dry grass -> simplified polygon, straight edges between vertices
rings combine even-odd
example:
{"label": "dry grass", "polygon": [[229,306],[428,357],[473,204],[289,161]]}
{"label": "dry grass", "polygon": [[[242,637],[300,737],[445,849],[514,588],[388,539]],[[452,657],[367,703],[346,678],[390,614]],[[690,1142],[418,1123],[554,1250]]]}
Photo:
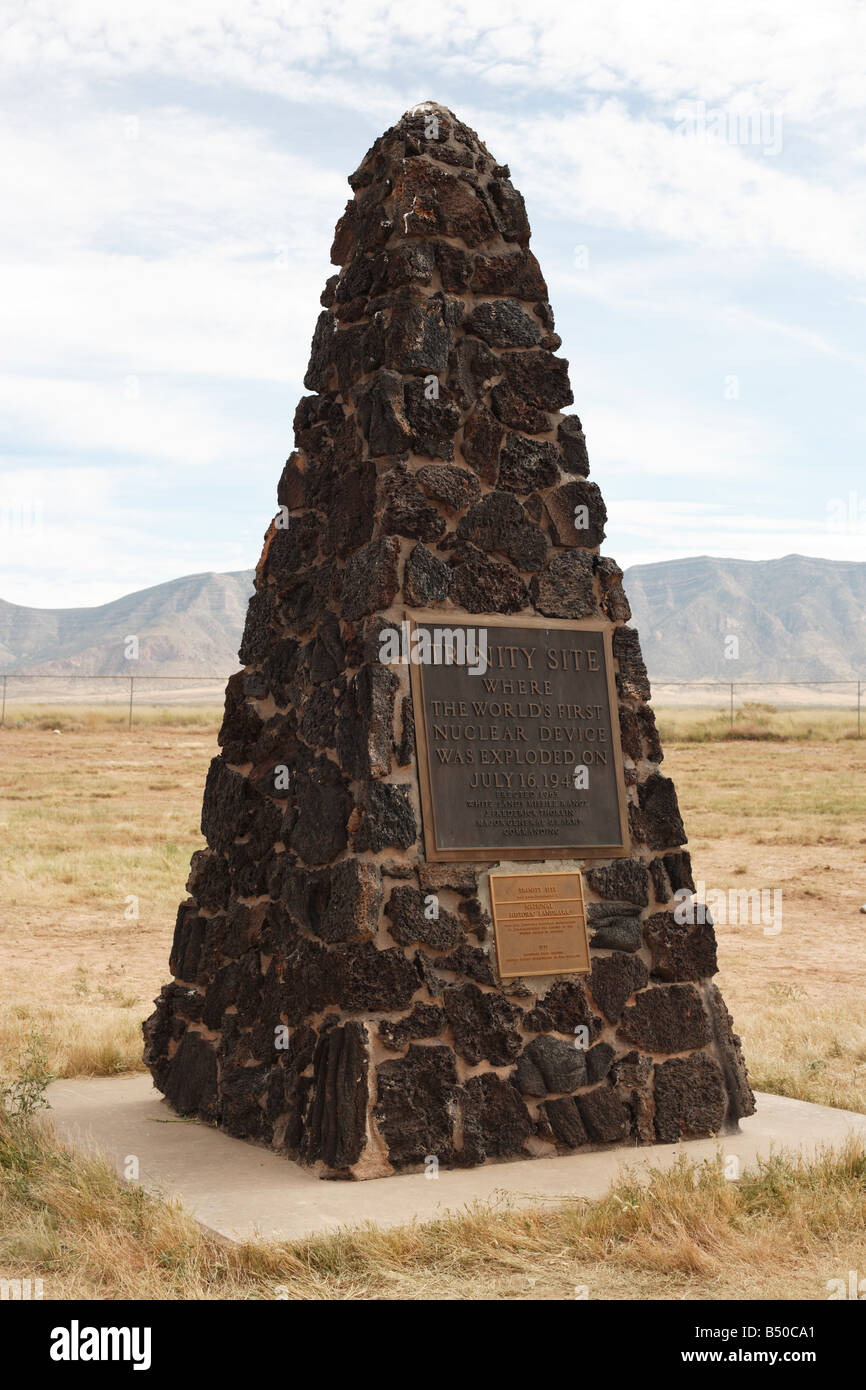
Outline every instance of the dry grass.
{"label": "dry grass", "polygon": [[[128,704],[120,699],[113,703],[99,704],[76,703],[40,704],[7,704],[5,727],[11,730],[32,729],[49,732],[127,732],[129,720]],[[222,717],[222,698],[206,704],[146,705],[140,701],[133,706],[133,728],[197,728],[217,731]]]}
{"label": "dry grass", "polygon": [[[728,705],[723,702],[716,708],[700,705],[656,705],[655,712],[663,740],[672,742],[783,741],[829,742],[857,738],[857,706],[831,708],[822,706],[784,707],[761,701],[745,701],[735,708],[732,727]],[[98,732],[121,733],[127,731],[129,715],[125,692],[114,702],[7,703],[6,726],[13,731],[30,729],[63,733]],[[222,719],[222,698],[186,704],[144,704],[145,695],[138,691],[132,717],[134,729],[182,728],[216,732]],[[864,701],[863,729],[866,734],[866,705]]]}
{"label": "dry grass", "polygon": [[780,1154],[733,1182],[724,1179],[721,1164],[683,1161],[671,1170],[654,1172],[647,1186],[621,1179],[600,1202],[576,1199],[554,1206],[477,1205],[458,1216],[390,1231],[368,1226],[291,1244],[257,1243],[227,1247],[204,1233],[178,1206],[147,1196],[140,1187],[121,1185],[103,1159],[62,1149],[46,1125],[0,1122],[0,1268],[6,1278],[43,1278],[45,1298],[222,1299],[575,1299],[732,1299],[747,1298],[826,1299],[828,1281],[861,1266],[866,1222],[866,1148],[855,1142],[810,1162]]}
{"label": "dry grass", "polygon": [[[766,996],[762,1007],[747,1014],[746,1045],[751,1080],[754,1088],[838,1108],[866,1112],[866,1020],[862,1006],[862,991],[847,991],[835,1002],[811,1000],[799,986],[775,987]],[[737,990],[728,1005],[736,1008]]]}
{"label": "dry grass", "polygon": [[[655,712],[663,741],[707,743],[751,741],[762,742],[796,741],[813,742],[852,740],[857,739],[857,712],[855,704],[849,708],[799,707],[782,708],[766,702],[747,701],[735,708],[732,722],[728,707],[713,710],[703,706],[657,706]],[[866,733],[866,705],[864,705],[862,724]]]}

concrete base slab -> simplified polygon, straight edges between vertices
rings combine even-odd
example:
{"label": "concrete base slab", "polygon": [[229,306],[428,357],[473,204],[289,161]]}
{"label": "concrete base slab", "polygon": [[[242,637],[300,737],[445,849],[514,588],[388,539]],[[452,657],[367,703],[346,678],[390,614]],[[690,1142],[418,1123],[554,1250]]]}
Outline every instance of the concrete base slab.
{"label": "concrete base slab", "polygon": [[669,1167],[683,1154],[693,1161],[722,1154],[738,1156],[743,1166],[782,1148],[812,1154],[826,1146],[840,1146],[850,1133],[866,1139],[866,1116],[768,1094],[757,1095],[758,1112],[741,1123],[741,1133],[681,1144],[617,1149],[559,1157],[502,1162],[467,1170],[441,1171],[435,1181],[420,1173],[360,1182],[323,1181],[284,1158],[194,1120],[179,1119],[155,1089],[149,1075],[59,1081],[49,1086],[50,1115],[61,1140],[103,1151],[122,1177],[130,1154],[138,1158],[140,1183],[149,1191],[178,1200],[200,1224],[222,1237],[235,1240],[255,1238],[294,1240],[368,1222],[385,1227],[430,1220],[478,1201],[548,1202],[577,1197],[600,1198],[621,1171],[645,1180],[651,1167]]}

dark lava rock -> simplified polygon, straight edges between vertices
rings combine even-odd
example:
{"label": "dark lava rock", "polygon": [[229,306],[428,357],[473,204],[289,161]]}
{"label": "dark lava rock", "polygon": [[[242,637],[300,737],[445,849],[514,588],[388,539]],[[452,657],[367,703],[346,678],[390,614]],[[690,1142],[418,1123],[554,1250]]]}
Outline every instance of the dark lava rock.
{"label": "dark lava rock", "polygon": [[638,789],[640,812],[638,819],[638,827],[646,844],[653,850],[661,850],[683,844],[686,840],[685,830],[679,810],[675,788],[672,780],[659,773],[652,773],[645,782],[639,784]]}
{"label": "dark lava rock", "polygon": [[591,934],[590,943],[593,949],[607,949],[623,951],[638,951],[642,943],[641,933],[640,908],[630,903],[601,903],[587,905],[587,922]]}
{"label": "dark lava rock", "polygon": [[722,1129],[728,1103],[722,1074],[716,1063],[703,1052],[686,1058],[674,1058],[654,1067],[655,1128],[658,1142],[675,1143],[684,1137],[715,1134]]}
{"label": "dark lava rock", "polygon": [[647,868],[640,860],[623,858],[612,861],[610,864],[588,869],[585,876],[588,887],[601,898],[608,900],[620,900],[644,907],[649,905],[649,884]]}
{"label": "dark lava rock", "polygon": [[477,613],[489,612],[514,613],[525,607],[527,600],[526,586],[515,569],[505,563],[496,561],[476,552],[456,566],[453,571],[451,595],[453,601],[468,612]]}
{"label": "dark lava rock", "polygon": [[587,1027],[590,1042],[602,1031],[602,1020],[592,1013],[582,981],[574,979],[566,979],[555,982],[524,1018],[525,1026],[532,1031],[544,1032],[551,1031],[573,1034],[577,1027]]}
{"label": "dark lava rock", "polygon": [[[191,984],[197,981],[199,974],[199,964],[203,946],[209,925],[208,920],[196,914],[194,902],[180,904],[177,913],[172,946],[170,954],[169,967],[173,976],[177,979]],[[210,919],[212,923],[223,919]]]}
{"label": "dark lava rock", "polygon": [[445,1013],[437,1006],[419,1002],[415,1004],[410,1014],[406,1017],[395,1022],[384,1020],[378,1025],[378,1035],[385,1046],[394,1051],[402,1051],[407,1043],[415,1039],[435,1037],[442,1033],[446,1025]]}
{"label": "dark lava rock", "polygon": [[593,549],[602,544],[607,513],[600,491],[594,483],[582,480],[569,482],[556,489],[545,498],[545,505],[550,521],[552,537],[558,545]]}
{"label": "dark lava rock", "polygon": [[453,1053],[448,1046],[423,1046],[412,1043],[405,1057],[381,1063],[377,1069],[377,1103],[373,1113],[387,1148],[390,1161],[396,1168],[420,1163],[434,1155],[444,1165],[453,1159],[453,1104],[457,1089],[457,1078]]}
{"label": "dark lava rock", "polygon": [[597,612],[597,601],[594,588],[592,562],[591,557],[580,551],[573,550],[556,553],[542,572],[532,579],[530,590],[533,604],[540,613],[554,617],[578,618],[592,616]]}
{"label": "dark lava rock", "polygon": [[491,1157],[504,1157],[520,1153],[526,1141],[533,1133],[533,1124],[526,1107],[514,1087],[492,1072],[470,1077],[465,1084],[462,1095],[463,1143],[459,1158],[460,1164],[477,1164]]}
{"label": "dark lava rock", "polygon": [[654,713],[648,705],[642,704],[634,708],[621,703],[619,707],[620,728],[624,755],[637,763],[645,758],[652,763],[659,763],[664,759],[656,725]]}
{"label": "dark lava rock", "polygon": [[619,666],[617,678],[617,687],[621,695],[640,700],[649,700],[651,691],[645,664],[641,652],[638,632],[634,629],[623,626],[615,628],[612,639],[614,656]]}
{"label": "dark lava rock", "polygon": [[603,1080],[607,1075],[616,1054],[614,1048],[604,1042],[599,1042],[586,1053],[586,1079],[589,1084],[594,1085]]}
{"label": "dark lava rock", "polygon": [[589,1138],[581,1117],[576,1097],[566,1096],[561,1098],[545,1101],[539,1109],[547,1121],[554,1138],[560,1144],[570,1148],[577,1148],[589,1142]]}
{"label": "dark lava rock", "polygon": [[490,956],[486,950],[463,942],[445,956],[439,957],[437,961],[438,967],[482,984],[494,985],[497,981]]}
{"label": "dark lava rock", "polygon": [[390,920],[390,933],[394,940],[405,946],[417,943],[423,943],[435,949],[446,950],[453,948],[463,937],[463,929],[458,917],[440,907],[436,916],[430,916],[431,907],[427,902],[426,896],[413,887],[401,885],[393,889],[385,911]]}
{"label": "dark lava rock", "polygon": [[504,255],[479,255],[475,259],[469,287],[475,294],[490,295],[508,295],[524,300],[547,299],[547,287],[535,256],[528,249]]}
{"label": "dark lava rock", "polygon": [[648,866],[654,894],[657,902],[666,903],[670,900],[672,895],[668,878],[662,858],[654,858]]}
{"label": "dark lava rock", "polygon": [[455,863],[425,863],[418,866],[418,877],[421,888],[426,893],[437,892],[450,889],[465,897],[474,895],[477,890],[477,874],[472,866]]}
{"label": "dark lava rock", "polygon": [[502,381],[491,389],[491,399],[495,414],[510,428],[524,431],[531,434],[545,432],[551,427],[549,412],[554,412],[571,403],[573,398],[568,379],[568,363],[541,349],[509,353],[501,359]]}
{"label": "dark lava rock", "polygon": [[677,923],[672,914],[662,912],[652,915],[644,921],[643,934],[652,954],[652,977],[668,981],[695,981],[711,977],[718,972],[716,940],[712,927],[705,922],[693,926]]}
{"label": "dark lava rock", "polygon": [[439,538],[445,529],[445,521],[426,499],[414,476],[409,474],[405,466],[400,464],[382,475],[381,483],[383,498],[382,524],[386,530],[394,534],[422,541],[433,541]]}
{"label": "dark lava rock", "polygon": [[452,511],[461,511],[477,501],[481,492],[480,482],[476,474],[460,467],[444,464],[422,466],[415,475],[417,481],[424,493]]}
{"label": "dark lava rock", "polygon": [[366,1028],[359,1022],[350,1021],[341,1026],[334,1027],[319,1037],[313,1060],[314,1080],[302,1152],[307,1163],[321,1159],[329,1168],[344,1169],[359,1159],[365,1141],[369,1055]]}
{"label": "dark lava rock", "polygon": [[200,1033],[188,1031],[183,1035],[176,1051],[168,1064],[163,1087],[164,1094],[179,1115],[196,1114],[206,1120],[215,1120],[217,1111],[217,1058],[213,1047]]}
{"label": "dark lava rock", "polygon": [[353,845],[356,852],[370,851],[377,852],[390,847],[407,849],[414,843],[417,836],[417,829],[407,789],[401,786],[371,781],[364,786],[358,809],[359,815],[358,827],[355,832]]}
{"label": "dark lava rock", "polygon": [[521,307],[516,300],[503,299],[495,301],[479,303],[464,320],[464,329],[481,338],[491,346],[499,348],[536,346],[542,337],[538,322]]}
{"label": "dark lava rock", "polygon": [[476,984],[467,984],[446,988],[443,996],[445,1012],[454,1037],[456,1050],[471,1064],[475,1065],[485,1059],[495,1066],[504,1066],[515,1060],[521,1049],[521,1040],[517,1027],[519,1012],[500,994],[483,992]]}
{"label": "dark lava rock", "polygon": [[556,446],[548,442],[528,438],[523,434],[508,432],[501,451],[498,484],[501,489],[523,495],[552,486],[558,480],[560,455]]}
{"label": "dark lava rock", "polygon": [[332,942],[369,940],[376,934],[383,897],[381,874],[377,865],[352,858],[335,863],[330,875],[327,904],[320,917],[312,923],[313,929],[322,940]]}
{"label": "dark lava rock", "polygon": [[399,541],[393,535],[368,542],[347,559],[343,578],[342,611],[346,620],[353,621],[389,606],[397,592],[398,576]]}
{"label": "dark lava rock", "polygon": [[[501,371],[500,360],[485,344],[474,338],[468,337],[459,340],[450,357],[448,379],[456,401],[465,410],[480,402],[491,382]],[[472,462],[463,449],[467,462]]]}
{"label": "dark lava rock", "polygon": [[559,423],[557,435],[563,454],[563,468],[566,472],[586,477],[590,471],[585,436],[579,418],[575,416],[567,416]]}
{"label": "dark lava rock", "polygon": [[416,454],[449,462],[454,459],[454,437],[460,423],[460,412],[450,401],[444,388],[436,387],[436,394],[431,393],[429,379],[408,380],[404,386],[404,413],[412,433],[411,447]]}
{"label": "dark lava rock", "polygon": [[596,572],[599,578],[602,595],[602,612],[615,623],[627,622],[631,616],[631,610],[622,585],[623,572],[613,560],[606,557],[597,557]]}
{"label": "dark lava rock", "polygon": [[409,449],[412,433],[404,414],[403,391],[403,379],[398,373],[382,369],[358,392],[357,419],[368,444],[371,458],[401,455]]}
{"label": "dark lava rock", "polygon": [[227,862],[223,856],[208,850],[198,850],[193,853],[189,875],[186,885],[187,890],[201,908],[213,912],[225,907],[230,889],[230,882]]}
{"label": "dark lava rock", "polygon": [[632,1119],[632,1131],[640,1143],[653,1143],[655,1138],[654,1118],[655,1114],[655,1105],[652,1093],[653,1065],[652,1059],[635,1051],[631,1051],[616,1061],[612,1069],[612,1077],[617,1093],[627,1107]]}
{"label": "dark lava rock", "polygon": [[518,570],[529,571],[539,570],[545,563],[548,547],[544,534],[530,522],[516,498],[508,493],[493,491],[472,506],[458,524],[457,535],[478,545],[483,551],[496,551],[506,556]]}
{"label": "dark lava rock", "polygon": [[406,600],[410,605],[421,607],[447,599],[451,584],[451,570],[447,563],[434,556],[421,542],[414,546],[407,559],[404,568],[403,589]]}
{"label": "dark lava rock", "polygon": [[498,476],[500,449],[504,433],[503,426],[483,403],[479,402],[465,422],[463,431],[462,448],[464,459],[487,484],[495,485]]}
{"label": "dark lava rock", "polygon": [[364,664],[350,683],[342,702],[336,733],[336,750],[341,766],[348,777],[359,780],[387,775],[391,769],[394,704],[399,681],[396,675],[379,662]]}
{"label": "dark lava rock", "polygon": [[718,988],[714,985],[709,985],[706,997],[714,1038],[720,1054],[728,1098],[727,1123],[733,1124],[741,1118],[754,1113],[756,1100],[750,1087],[739,1036],[733,1032],[733,1022]]}
{"label": "dark lava rock", "polygon": [[293,803],[288,808],[282,834],[283,842],[310,865],[323,864],[336,857],[347,846],[347,824],[353,803],[337,765],[321,755],[311,767],[293,777]]}
{"label": "dark lava rock", "polygon": [[690,983],[652,987],[639,994],[634,1003],[625,1009],[618,1031],[619,1035],[635,1046],[649,1052],[675,1053],[704,1047],[710,1039],[710,1028],[698,992]]}
{"label": "dark lava rock", "polygon": [[524,1095],[543,1096],[553,1093],[572,1091],[585,1084],[587,1079],[586,1054],[575,1046],[547,1035],[540,1035],[529,1044],[519,1058],[516,1071],[517,1086]]}
{"label": "dark lava rock", "polygon": [[686,850],[668,853],[663,856],[663,861],[672,889],[676,892],[686,889],[693,893],[696,891],[695,884],[692,873],[690,854]]}
{"label": "dark lava rock", "polygon": [[608,957],[596,957],[588,983],[592,997],[612,1024],[619,1020],[626,1002],[634,992],[643,988],[649,983],[649,976],[644,961],[634,954],[615,952]]}
{"label": "dark lava rock", "polygon": [[370,941],[355,945],[337,946],[331,954],[337,973],[340,1006],[349,1012],[402,1010],[408,1007],[418,987],[418,977],[412,964],[398,948],[380,950]]}
{"label": "dark lava rock", "polygon": [[630,1128],[630,1118],[628,1110],[614,1090],[605,1084],[576,1097],[577,1103],[583,1124],[590,1140],[595,1143],[613,1143],[623,1140],[628,1136]]}
{"label": "dark lava rock", "polygon": [[238,835],[244,833],[239,827],[243,819],[248,791],[247,781],[241,774],[228,767],[221,757],[216,757],[211,762],[206,780],[201,817],[201,830],[211,849],[219,851],[227,849]]}
{"label": "dark lava rock", "polygon": [[487,208],[472,185],[423,158],[404,158],[394,185],[394,220],[407,236],[441,236],[459,238],[469,248],[485,242],[495,233]]}

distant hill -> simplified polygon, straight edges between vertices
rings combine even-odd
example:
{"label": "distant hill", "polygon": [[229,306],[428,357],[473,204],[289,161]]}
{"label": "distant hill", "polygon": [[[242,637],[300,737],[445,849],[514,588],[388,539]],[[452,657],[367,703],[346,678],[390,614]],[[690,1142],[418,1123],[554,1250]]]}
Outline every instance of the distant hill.
{"label": "distant hill", "polygon": [[[630,567],[624,578],[650,676],[657,680],[824,680],[866,677],[866,563],[825,560],[792,555],[768,562],[697,557]],[[0,670],[59,674],[226,675],[238,668],[237,655],[254,571],[188,576],[134,593],[100,607],[46,610],[0,603]],[[139,637],[140,655],[134,666],[124,657],[124,640],[133,633]],[[738,660],[725,660],[725,638],[730,634],[740,639]]]}
{"label": "distant hill", "polygon": [[[0,602],[0,670],[69,675],[166,675],[202,674],[227,675],[238,667],[237,653],[253,581],[253,570],[230,573],[209,573],[187,576],[136,592],[99,607],[67,609],[36,609]],[[139,638],[139,659],[133,663],[125,658],[124,640],[132,634]]]}
{"label": "distant hill", "polygon": [[[657,680],[827,680],[866,677],[866,564],[790,555],[777,560],[753,561],[697,557],[630,567],[625,575],[625,586],[650,676]],[[738,659],[725,659],[725,637],[730,634],[740,639]]]}

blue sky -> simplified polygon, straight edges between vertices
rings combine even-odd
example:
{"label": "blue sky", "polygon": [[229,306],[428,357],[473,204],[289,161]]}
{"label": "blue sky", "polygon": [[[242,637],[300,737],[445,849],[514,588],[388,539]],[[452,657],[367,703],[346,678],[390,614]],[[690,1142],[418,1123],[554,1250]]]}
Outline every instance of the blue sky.
{"label": "blue sky", "polygon": [[834,0],[819,7],[796,0],[702,6],[671,0],[607,0],[570,6],[487,3],[290,5],[246,0],[138,5],[45,0],[35,5],[2,5],[0,158],[6,190],[0,236],[4,324],[0,373],[3,467],[0,501],[0,598],[40,606],[91,604],[192,571],[242,569],[256,563],[291,435],[334,226],[349,193],[345,180],[378,134],[418,100],[437,99],[475,128],[524,194],[598,482],[611,513],[605,550],[624,565],[699,553],[759,559],[797,553],[866,559],[866,406],[864,402],[866,283],[866,9]]}

